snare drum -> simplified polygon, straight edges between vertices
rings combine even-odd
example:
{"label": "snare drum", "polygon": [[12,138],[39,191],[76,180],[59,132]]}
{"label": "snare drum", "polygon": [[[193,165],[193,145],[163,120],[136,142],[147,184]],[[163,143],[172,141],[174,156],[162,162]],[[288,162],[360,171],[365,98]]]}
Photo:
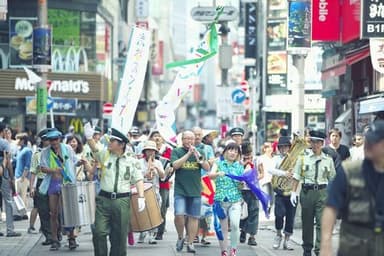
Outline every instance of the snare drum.
{"label": "snare drum", "polygon": [[144,210],[138,213],[138,194],[135,186],[131,188],[131,212],[130,223],[132,232],[141,232],[153,229],[157,227],[162,224],[163,220],[161,214],[159,203],[157,200],[155,191],[151,183],[144,183],[144,190],[145,204],[146,206]]}
{"label": "snare drum", "polygon": [[93,224],[95,220],[95,213],[96,207],[95,198],[96,194],[94,181],[89,181],[85,182],[78,182],[75,184],[67,184],[62,186],[63,219],[63,227],[69,227],[80,226]]}

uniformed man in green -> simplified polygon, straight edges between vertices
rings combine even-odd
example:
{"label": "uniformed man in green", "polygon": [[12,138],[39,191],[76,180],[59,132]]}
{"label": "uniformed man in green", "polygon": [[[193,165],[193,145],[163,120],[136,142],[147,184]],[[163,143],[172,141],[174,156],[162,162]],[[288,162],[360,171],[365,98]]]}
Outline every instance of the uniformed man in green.
{"label": "uniformed man in green", "polygon": [[[41,226],[41,231],[46,239],[41,245],[48,245],[52,244],[50,222],[50,215],[49,210],[48,195],[44,195],[38,192],[41,184],[46,174],[40,170],[40,164],[41,150],[46,147],[50,145],[49,140],[47,140],[46,135],[49,131],[51,131],[56,128],[48,128],[41,130],[38,134],[39,139],[40,137],[41,142],[38,148],[33,155],[30,168],[31,172],[30,187],[30,195],[33,199],[35,209],[36,207],[40,218]],[[32,211],[31,213],[31,220],[32,218]]]}
{"label": "uniformed man in green", "polygon": [[88,143],[95,157],[102,164],[102,170],[100,184],[101,190],[96,199],[95,227],[93,231],[93,236],[94,254],[97,256],[104,256],[108,255],[107,238],[108,235],[111,243],[110,256],[121,256],[126,255],[127,239],[130,216],[130,195],[131,185],[135,183],[138,193],[138,211],[142,211],[145,207],[145,203],[142,172],[139,161],[131,154],[125,152],[128,139],[125,135],[116,129],[112,128],[111,131],[109,143],[107,148],[101,150],[97,148],[95,142],[92,137],[95,132],[89,123],[84,126],[84,133]]}
{"label": "uniformed man in green", "polygon": [[[300,194],[300,198],[302,221],[302,236],[303,242],[302,246],[304,251],[303,256],[311,256],[313,247],[316,255],[319,255],[320,249],[321,227],[321,218],[327,195],[327,184],[333,179],[336,174],[332,158],[322,152],[322,149],[326,135],[319,131],[310,131],[310,137],[311,151],[299,157],[296,162],[293,178],[294,178],[293,189],[290,200],[293,205],[295,206],[297,202],[297,193],[296,193],[299,182],[302,182],[302,186]],[[314,219],[316,224],[316,241],[314,247],[313,244]]]}

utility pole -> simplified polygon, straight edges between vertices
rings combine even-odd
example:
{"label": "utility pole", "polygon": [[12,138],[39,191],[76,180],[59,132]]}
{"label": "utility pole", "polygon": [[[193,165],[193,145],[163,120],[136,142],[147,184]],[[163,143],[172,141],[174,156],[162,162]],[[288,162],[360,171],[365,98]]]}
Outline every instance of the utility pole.
{"label": "utility pole", "polygon": [[[37,94],[37,101],[36,126],[37,132],[47,127],[47,85],[46,87],[47,81],[47,77],[48,67],[39,67],[38,73],[42,79],[40,83],[37,84],[36,92]],[[38,27],[48,27],[48,13],[47,0],[37,0]]]}
{"label": "utility pole", "polygon": [[296,68],[298,73],[298,81],[292,86],[292,90],[293,102],[296,102],[293,106],[292,113],[292,132],[300,131],[300,134],[303,134],[305,122],[304,121],[304,77],[305,79],[304,72],[304,68],[306,55],[306,51],[305,53],[298,53],[292,55],[293,64]]}

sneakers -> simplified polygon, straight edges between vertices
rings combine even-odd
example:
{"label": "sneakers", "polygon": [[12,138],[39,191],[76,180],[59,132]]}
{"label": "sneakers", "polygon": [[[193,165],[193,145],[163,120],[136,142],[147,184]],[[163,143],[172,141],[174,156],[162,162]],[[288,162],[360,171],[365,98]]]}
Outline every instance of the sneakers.
{"label": "sneakers", "polygon": [[141,232],[138,240],[138,243],[144,243],[145,238],[146,236],[146,232]]}
{"label": "sneakers", "polygon": [[76,249],[77,248],[77,244],[75,238],[70,238],[68,239],[69,245],[69,249],[72,250]]}
{"label": "sneakers", "polygon": [[232,248],[230,251],[230,256],[236,256],[237,255],[236,252],[237,254],[237,249]]}
{"label": "sneakers", "polygon": [[38,231],[33,227],[29,227],[27,231],[28,234],[38,234]]}
{"label": "sneakers", "polygon": [[222,251],[221,254],[221,256],[229,256],[227,251]]}
{"label": "sneakers", "polygon": [[52,244],[52,240],[48,239],[47,239],[41,243],[43,246],[51,245]]}
{"label": "sneakers", "polygon": [[256,246],[257,244],[257,243],[254,237],[249,237],[248,241],[248,245],[252,246]]}
{"label": "sneakers", "polygon": [[193,239],[193,243],[199,243],[199,236],[195,236],[194,241]]}
{"label": "sneakers", "polygon": [[241,231],[240,236],[240,243],[245,243],[246,239],[246,233],[243,231]]}
{"label": "sneakers", "polygon": [[208,241],[203,238],[202,238],[200,242],[202,243],[200,244],[207,246],[205,245],[209,245],[212,243]]}
{"label": "sneakers", "polygon": [[148,243],[151,245],[157,244],[157,240],[156,242],[153,237],[150,237]]}
{"label": "sneakers", "polygon": [[284,240],[283,245],[283,249],[286,250],[294,250],[294,249],[291,244],[289,237],[286,237]]}
{"label": "sneakers", "polygon": [[163,234],[161,233],[157,233],[155,239],[156,240],[163,240]]}
{"label": "sneakers", "polygon": [[193,242],[192,244],[188,244],[187,247],[187,252],[191,253],[195,253],[196,251],[194,247]]}
{"label": "sneakers", "polygon": [[180,239],[178,239],[176,245],[176,251],[178,252],[182,251],[184,244],[184,238]]}
{"label": "sneakers", "polygon": [[280,235],[276,235],[275,239],[274,237],[273,249],[278,249],[280,246],[282,240],[282,236]]}
{"label": "sneakers", "polygon": [[15,232],[9,232],[9,234],[8,232],[6,236],[9,237],[17,237],[21,236],[21,233]]}
{"label": "sneakers", "polygon": [[55,251],[59,250],[60,246],[61,246],[59,241],[52,241],[51,248],[50,246],[50,251]]}

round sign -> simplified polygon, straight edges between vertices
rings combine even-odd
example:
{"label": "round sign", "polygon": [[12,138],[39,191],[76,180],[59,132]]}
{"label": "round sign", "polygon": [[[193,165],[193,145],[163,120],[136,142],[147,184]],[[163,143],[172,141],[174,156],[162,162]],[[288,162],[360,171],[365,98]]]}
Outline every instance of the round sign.
{"label": "round sign", "polygon": [[236,89],[232,91],[232,96],[231,94],[232,100],[233,102],[237,104],[239,104],[243,103],[246,98],[246,93],[241,89]]}
{"label": "round sign", "polygon": [[104,103],[103,106],[103,113],[106,114],[111,114],[113,110],[113,104],[108,102],[106,103]]}

